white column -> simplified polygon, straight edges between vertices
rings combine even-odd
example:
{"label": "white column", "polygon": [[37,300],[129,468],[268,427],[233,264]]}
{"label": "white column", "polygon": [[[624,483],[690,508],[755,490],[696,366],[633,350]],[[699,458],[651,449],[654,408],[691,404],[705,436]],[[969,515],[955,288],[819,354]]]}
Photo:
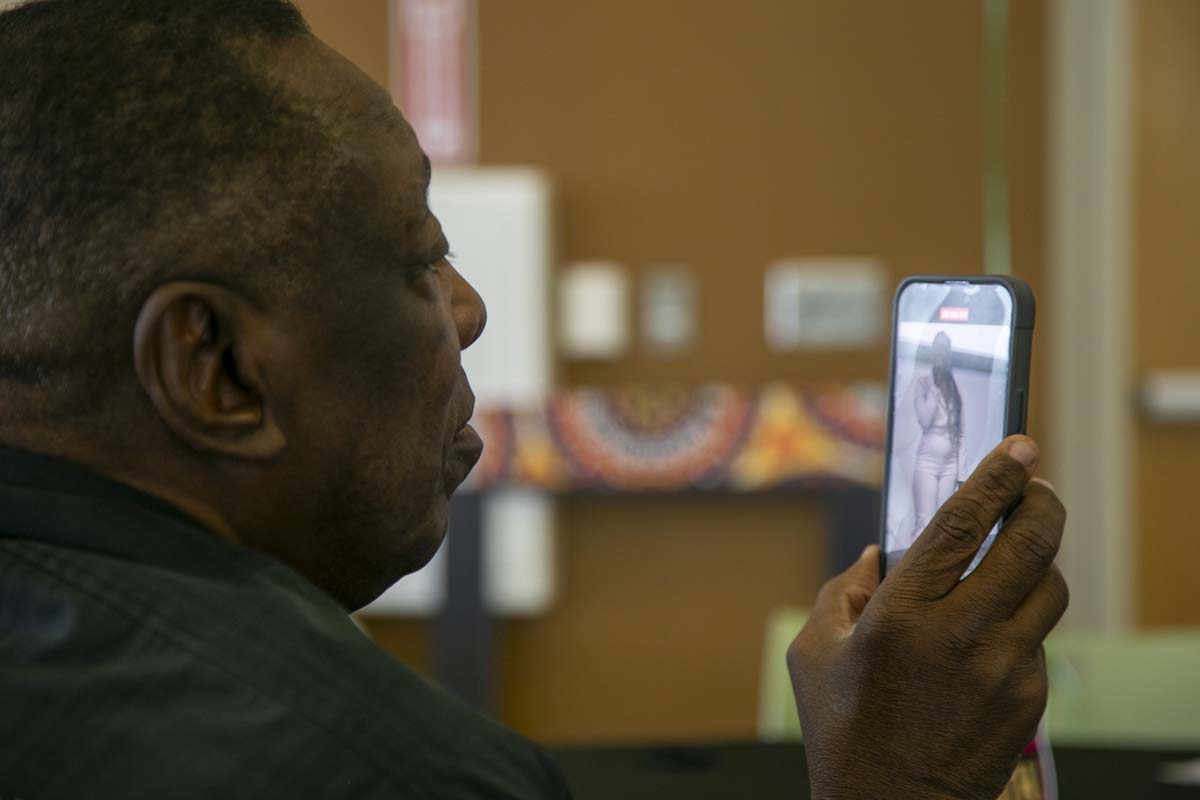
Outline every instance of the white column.
{"label": "white column", "polygon": [[1053,429],[1050,439],[1053,480],[1070,512],[1060,564],[1071,586],[1072,600],[1067,625],[1115,631],[1130,626],[1135,619],[1135,423],[1133,399],[1133,340],[1131,287],[1132,169],[1132,66],[1133,10],[1128,0],[1056,0],[1050,7],[1050,88],[1048,145],[1048,264],[1051,293],[1038,321],[1052,352],[1051,397]]}

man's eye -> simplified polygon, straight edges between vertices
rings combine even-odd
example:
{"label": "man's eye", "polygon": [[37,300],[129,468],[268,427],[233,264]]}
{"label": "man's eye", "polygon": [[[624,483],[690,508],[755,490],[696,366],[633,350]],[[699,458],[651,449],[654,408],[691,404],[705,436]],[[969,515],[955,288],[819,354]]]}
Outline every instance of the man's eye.
{"label": "man's eye", "polygon": [[444,265],[452,265],[453,261],[455,257],[453,253],[448,252],[440,256],[435,257],[421,266],[416,268],[422,272],[427,272],[438,273]]}
{"label": "man's eye", "polygon": [[452,265],[455,258],[454,252],[447,252],[428,265],[428,268],[435,272],[439,270],[442,265]]}

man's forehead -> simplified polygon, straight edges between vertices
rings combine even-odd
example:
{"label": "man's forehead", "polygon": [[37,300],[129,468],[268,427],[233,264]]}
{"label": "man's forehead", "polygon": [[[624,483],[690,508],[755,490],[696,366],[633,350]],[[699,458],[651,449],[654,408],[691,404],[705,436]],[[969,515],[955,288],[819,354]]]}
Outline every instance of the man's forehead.
{"label": "man's forehead", "polygon": [[292,90],[302,95],[342,150],[351,157],[355,202],[360,223],[391,238],[406,248],[418,247],[418,233],[428,225],[427,193],[431,174],[431,163],[419,145],[414,132],[387,92],[342,56],[318,40],[311,39],[283,57],[289,68],[278,77]]}
{"label": "man's forehead", "polygon": [[370,148],[370,156],[386,159],[402,170],[423,198],[431,180],[432,168],[430,160],[418,144],[414,131],[388,97],[377,95],[368,99],[363,112],[357,120],[351,119],[345,127],[350,137],[359,139],[364,148]]}
{"label": "man's forehead", "polygon": [[373,157],[385,158],[410,174],[412,180],[423,188],[428,184],[431,172],[429,161],[419,146],[414,131],[392,100],[390,94],[340,54],[316,38],[299,41],[284,58],[280,77],[292,90],[308,98],[314,112],[341,140],[343,145]]}

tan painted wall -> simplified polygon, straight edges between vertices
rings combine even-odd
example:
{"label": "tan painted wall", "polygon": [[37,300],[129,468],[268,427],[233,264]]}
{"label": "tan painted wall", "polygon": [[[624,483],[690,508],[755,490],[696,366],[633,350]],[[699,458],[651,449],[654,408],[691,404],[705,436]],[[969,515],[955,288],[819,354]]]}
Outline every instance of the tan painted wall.
{"label": "tan painted wall", "polygon": [[[1137,368],[1141,374],[1158,369],[1200,369],[1200,4],[1191,0],[1140,0],[1135,6],[1137,13],[1135,69],[1136,135],[1135,304]],[[1200,598],[1195,571],[1200,561],[1200,536],[1196,522],[1196,484],[1200,477],[1200,427],[1155,427],[1142,423],[1138,437],[1138,536],[1137,543],[1140,619],[1144,625],[1200,624]]]}

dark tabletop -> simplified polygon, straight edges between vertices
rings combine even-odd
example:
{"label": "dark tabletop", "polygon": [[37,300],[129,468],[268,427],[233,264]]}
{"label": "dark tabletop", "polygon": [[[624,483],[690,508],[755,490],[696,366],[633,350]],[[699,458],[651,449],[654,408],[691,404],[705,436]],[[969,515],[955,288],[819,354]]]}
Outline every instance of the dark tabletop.
{"label": "dark tabletop", "polygon": [[[803,746],[798,744],[729,743],[709,746],[562,748],[552,752],[571,784],[576,800],[649,800],[739,798],[794,800],[809,797]],[[1059,748],[1055,750],[1060,800],[1176,800],[1180,798],[1200,798],[1200,789],[1164,785],[1157,780],[1158,768],[1165,762],[1196,758],[1200,753]]]}

